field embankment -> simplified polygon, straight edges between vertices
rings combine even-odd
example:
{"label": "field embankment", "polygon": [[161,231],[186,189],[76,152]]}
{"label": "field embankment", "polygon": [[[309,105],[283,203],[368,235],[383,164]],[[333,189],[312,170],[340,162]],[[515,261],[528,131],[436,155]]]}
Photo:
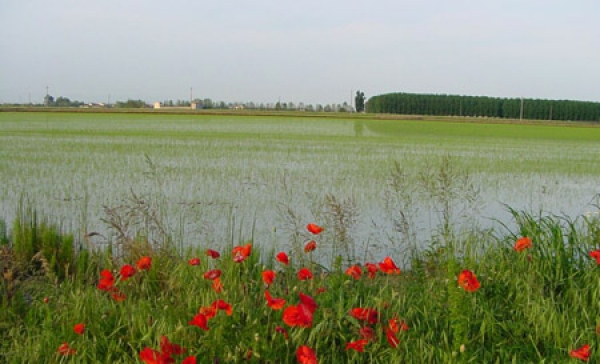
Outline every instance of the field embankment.
{"label": "field embankment", "polygon": [[189,108],[181,107],[158,109],[148,108],[144,109],[136,108],[132,109],[120,108],[78,108],[38,107],[0,107],[0,112],[13,112],[88,113],[111,114],[109,113],[138,114],[195,115],[224,116],[249,116],[272,117],[312,118],[333,119],[393,120],[417,121],[419,120],[430,121],[464,123],[500,124],[535,125],[549,125],[583,127],[600,127],[600,123],[592,121],[563,121],[557,120],[486,117],[413,115],[405,114],[371,113],[325,112],[256,110],[243,109],[239,110],[221,109],[193,110]]}

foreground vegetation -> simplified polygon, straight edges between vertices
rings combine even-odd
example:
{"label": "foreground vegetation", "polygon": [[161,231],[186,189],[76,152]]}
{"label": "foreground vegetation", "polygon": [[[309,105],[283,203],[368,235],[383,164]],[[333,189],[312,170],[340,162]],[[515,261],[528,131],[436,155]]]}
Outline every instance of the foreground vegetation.
{"label": "foreground vegetation", "polygon": [[409,252],[411,266],[401,272],[393,262],[401,257],[387,257],[379,261],[345,264],[335,256],[331,267],[322,267],[313,258],[322,243],[319,226],[309,224],[299,251],[257,251],[251,242],[231,242],[226,249],[200,245],[186,250],[153,243],[140,235],[103,248],[73,249],[73,239],[30,214],[19,217],[9,236],[2,236],[2,267],[0,325],[0,361],[10,363],[37,362],[96,362],[101,363],[158,362],[195,362],[316,363],[359,363],[422,362],[551,363],[595,359],[600,338],[600,290],[599,269],[600,220],[594,215],[572,220],[554,216],[538,216],[510,210],[519,228],[498,234],[489,232],[441,233],[428,249]]}

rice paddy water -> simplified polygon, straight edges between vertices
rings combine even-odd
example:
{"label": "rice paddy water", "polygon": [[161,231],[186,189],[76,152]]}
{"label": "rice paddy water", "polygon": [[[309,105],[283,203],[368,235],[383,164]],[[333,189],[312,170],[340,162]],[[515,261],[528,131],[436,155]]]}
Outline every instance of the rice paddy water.
{"label": "rice paddy water", "polygon": [[[153,208],[177,242],[183,246],[221,246],[252,239],[257,245],[280,250],[306,237],[298,234],[298,227],[314,220],[333,227],[337,223],[343,225],[343,238],[339,229],[327,229],[324,233],[334,240],[346,239],[352,245],[355,257],[376,260],[394,252],[401,252],[407,243],[425,247],[444,221],[443,198],[426,188],[443,189],[443,163],[448,163],[454,174],[452,183],[469,184],[454,186],[454,195],[447,195],[454,226],[497,228],[496,219],[508,224],[511,216],[504,204],[514,209],[576,216],[597,211],[591,204],[600,191],[600,128],[584,127],[485,124],[427,121],[371,120],[367,118],[325,118],[311,117],[84,113],[2,113],[0,118],[0,218],[10,223],[18,214],[19,206],[26,204],[78,236],[91,232],[98,232],[109,239],[114,232],[106,223],[106,211],[131,203],[132,196],[137,196]],[[411,235],[398,230],[400,215],[410,224]]]}

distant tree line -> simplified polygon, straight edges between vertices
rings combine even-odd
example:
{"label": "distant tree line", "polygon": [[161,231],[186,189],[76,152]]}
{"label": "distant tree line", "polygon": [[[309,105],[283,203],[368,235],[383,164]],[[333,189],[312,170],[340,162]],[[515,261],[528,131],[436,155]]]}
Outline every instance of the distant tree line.
{"label": "distant tree line", "polygon": [[145,101],[141,100],[132,100],[130,99],[126,101],[118,101],[115,103],[115,107],[118,108],[144,108],[149,107],[151,106],[147,105]]}
{"label": "distant tree line", "polygon": [[[264,103],[251,101],[239,102],[214,101],[209,98],[195,98],[193,101],[180,99],[176,100],[168,99],[157,103],[163,108],[189,108],[193,106],[194,109],[242,109],[264,111],[320,112],[364,112],[365,97],[363,92],[358,91],[354,100],[357,106],[356,110],[349,102],[325,104],[311,104],[302,102],[282,101]],[[74,107],[97,108],[155,108],[156,102],[150,103],[140,99],[130,99],[117,101],[112,104],[108,103],[104,103],[73,101],[66,97],[61,96],[55,99],[52,95],[46,95],[42,104],[5,103],[1,103],[0,107]]]}
{"label": "distant tree line", "polygon": [[551,100],[489,97],[481,96],[466,96],[435,94],[390,93],[372,97],[367,101],[366,110],[371,113],[387,113],[412,115],[453,116],[487,117],[520,119],[591,121],[600,121],[600,103],[596,102],[573,101],[569,100]]}
{"label": "distant tree line", "polygon": [[[260,103],[251,101],[245,102],[236,102],[214,101],[208,98],[206,99],[198,99],[194,100],[194,103],[198,104],[200,109],[241,109],[265,111],[269,111],[273,110],[278,111],[331,112],[350,112],[354,111],[351,105],[346,102],[339,104],[315,104],[306,104],[302,102],[297,103],[291,102],[279,101],[271,103]],[[162,105],[171,106],[180,106],[180,101],[174,102],[169,100],[163,102]]]}
{"label": "distant tree line", "polygon": [[44,98],[44,105],[50,107],[79,107],[85,103],[76,100],[72,101],[66,97],[60,96],[55,99],[54,98],[54,97],[50,95],[46,95]]}

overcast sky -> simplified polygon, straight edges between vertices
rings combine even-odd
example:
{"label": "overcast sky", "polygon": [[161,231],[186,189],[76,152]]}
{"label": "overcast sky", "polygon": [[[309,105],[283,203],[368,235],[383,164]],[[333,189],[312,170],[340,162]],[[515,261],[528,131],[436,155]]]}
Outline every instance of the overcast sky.
{"label": "overcast sky", "polygon": [[352,91],[363,90],[367,97],[388,92],[435,93],[600,101],[600,1],[596,0],[308,0],[298,1],[276,0],[161,0],[3,0],[0,9],[0,102],[42,102],[47,85],[52,96],[67,96],[73,100],[104,102],[131,99],[148,101],[189,99],[191,87],[195,97],[229,101],[332,103],[350,102]]}

